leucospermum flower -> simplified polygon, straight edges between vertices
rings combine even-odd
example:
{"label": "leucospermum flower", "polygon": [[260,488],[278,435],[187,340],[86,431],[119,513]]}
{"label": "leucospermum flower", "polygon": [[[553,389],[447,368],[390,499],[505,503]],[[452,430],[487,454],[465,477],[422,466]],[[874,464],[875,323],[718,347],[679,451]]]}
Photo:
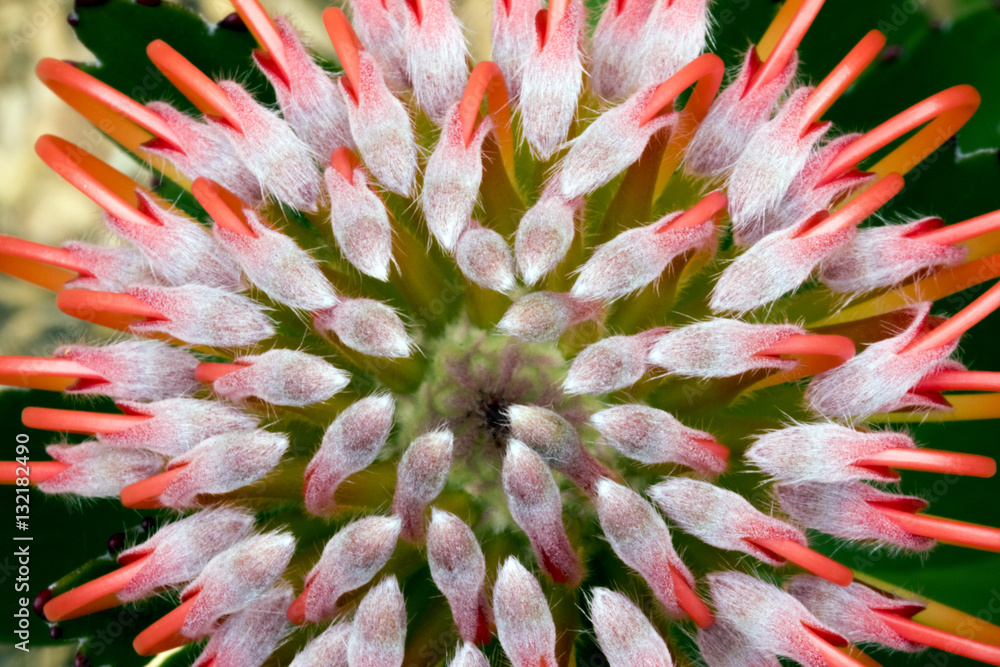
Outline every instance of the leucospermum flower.
{"label": "leucospermum flower", "polygon": [[[872,664],[851,642],[916,653],[929,647],[1000,665],[1000,629],[983,622],[970,635],[963,613],[871,579],[811,547],[820,534],[894,553],[930,551],[938,541],[998,552],[1000,530],[924,513],[928,502],[892,487],[906,469],[989,478],[996,462],[980,455],[925,449],[898,425],[914,418],[961,420],[999,417],[997,372],[966,370],[956,354],[962,334],[1000,305],[1000,286],[992,286],[950,318],[935,317],[934,300],[996,277],[996,212],[963,222],[928,219],[884,225],[877,212],[904,187],[907,173],[954,134],[980,105],[976,91],[963,84],[937,94],[864,133],[847,135],[822,117],[885,46],[877,30],[863,37],[824,79],[800,81],[796,49],[823,2],[789,0],[727,78],[720,57],[704,52],[712,23],[706,0],[609,1],[590,31],[582,0],[503,0],[493,8],[493,61],[471,63],[466,35],[447,0],[353,2],[322,14],[340,66],[331,74],[304,47],[291,23],[250,0],[235,0],[230,25],[249,29],[259,46],[246,61],[271,83],[276,106],[242,83],[196,67],[181,49],[158,39],[147,44],[148,59],[198,113],[159,100],[142,104],[69,63],[46,59],[37,66],[42,82],[159,174],[158,187],[146,187],[63,139],[44,135],[36,145],[41,159],[98,205],[115,244],[46,246],[3,236],[3,271],[53,291],[61,311],[127,335],[57,348],[51,357],[0,357],[0,381],[12,386],[111,397],[118,413],[33,407],[22,414],[25,426],[87,436],[83,443],[52,445],[27,478],[44,493],[117,498],[128,508],[174,510],[166,525],[131,532],[110,573],[85,567],[42,591],[36,607],[54,627],[124,604],[168,610],[142,624],[133,640],[135,654],[201,666],[574,665],[670,665],[698,659],[713,667],[776,665],[781,657],[812,667]],[[0,465],[0,480],[15,483],[23,465]]]}

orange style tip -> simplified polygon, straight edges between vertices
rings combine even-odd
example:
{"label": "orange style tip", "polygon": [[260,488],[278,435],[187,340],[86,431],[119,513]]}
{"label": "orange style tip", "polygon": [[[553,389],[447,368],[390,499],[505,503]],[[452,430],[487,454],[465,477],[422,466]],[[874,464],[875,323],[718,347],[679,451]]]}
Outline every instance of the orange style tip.
{"label": "orange style tip", "polygon": [[351,184],[353,185],[353,178],[354,170],[360,165],[360,161],[356,154],[346,147],[342,146],[333,150],[331,154],[330,166],[335,170]]}
{"label": "orange style tip", "polygon": [[728,205],[728,199],[722,192],[717,190],[710,193],[689,209],[656,231],[657,234],[694,227],[704,224],[726,209]]}
{"label": "orange style tip", "polygon": [[918,644],[942,650],[947,652],[991,665],[1000,665],[1000,646],[985,643],[959,636],[937,628],[929,627],[898,614],[883,610],[872,609],[887,625],[904,638]]}
{"label": "orange style tip", "polygon": [[152,624],[136,636],[133,642],[133,648],[139,656],[149,656],[165,652],[195,641],[181,634],[181,629],[188,613],[193,606],[198,597],[196,593],[166,615]]}
{"label": "orange style tip", "polygon": [[699,628],[706,629],[715,624],[715,618],[703,601],[688,584],[679,571],[671,565],[670,572],[676,598],[679,606],[695,623]]}
{"label": "orange style tip", "polygon": [[836,335],[812,334],[794,334],[787,338],[759,352],[754,356],[778,356],[817,355],[833,357],[844,363],[855,355],[855,347],[853,341],[847,337]]}
{"label": "orange style tip", "polygon": [[134,323],[146,320],[167,320],[165,316],[134,296],[118,293],[76,289],[65,289],[57,295],[56,304],[60,311],[75,318],[121,330],[127,330]]}
{"label": "orange style tip", "polygon": [[809,626],[803,623],[805,634],[811,644],[822,656],[829,667],[864,667],[864,665],[846,653],[836,648],[840,646],[845,647],[850,645],[841,638],[818,629]]}
{"label": "orange style tip", "polygon": [[251,32],[264,53],[263,54],[275,67],[287,84],[291,81],[287,59],[283,43],[274,23],[258,0],[232,0],[233,6],[240,17]]}
{"label": "orange style tip", "polygon": [[117,593],[131,581],[145,560],[145,556],[111,572],[53,598],[44,606],[43,611],[46,619],[51,622],[58,622],[77,618],[122,605],[122,601],[117,597]]}
{"label": "orange style tip", "polygon": [[360,41],[343,11],[337,7],[331,7],[323,10],[322,17],[324,25],[352,90],[357,91],[360,86],[360,74],[359,53],[362,49]]}
{"label": "orange style tip", "polygon": [[148,415],[137,415],[115,414],[35,407],[27,407],[22,411],[21,420],[25,427],[44,430],[70,433],[89,434],[118,433],[129,429],[149,419]]}
{"label": "orange style tip", "polygon": [[243,128],[228,96],[217,84],[166,42],[157,39],[150,42],[146,48],[147,55],[153,63],[182,94],[204,114],[227,123],[235,130],[242,133]]}
{"label": "orange style tip", "polygon": [[703,120],[720,87],[725,68],[724,61],[715,54],[708,53],[700,56],[686,65],[664,82],[657,87],[643,114],[642,123],[647,123],[653,118],[666,110],[672,110],[672,104],[676,97],[693,85],[695,89],[690,96],[683,112],[685,116],[689,116],[699,123]]}
{"label": "orange style tip", "polygon": [[851,569],[793,540],[777,538],[756,538],[748,540],[757,546],[778,556],[812,573],[840,586],[846,586],[853,582],[853,573]]}
{"label": "orange style tip", "polygon": [[234,194],[219,184],[204,177],[198,177],[192,184],[192,193],[197,200],[217,225],[231,232],[256,238],[256,234],[250,229],[243,211],[247,204]]}
{"label": "orange style tip", "polygon": [[238,364],[211,362],[202,362],[195,368],[195,376],[198,381],[210,385],[215,382],[219,378],[244,366],[244,364]]}
{"label": "orange style tip", "polygon": [[995,460],[985,456],[926,449],[888,449],[855,462],[854,466],[892,468],[987,478],[995,476],[997,468]]}
{"label": "orange style tip", "polygon": [[[484,61],[477,64],[471,72],[460,102],[459,114],[462,126],[464,144],[468,146],[471,141],[477,127],[478,114],[484,97],[501,86],[506,95],[506,87],[501,70],[493,61]],[[488,104],[491,113],[495,104]]]}
{"label": "orange style tip", "polygon": [[159,496],[166,488],[185,468],[187,464],[181,465],[149,478],[132,484],[123,488],[120,494],[120,502],[125,507],[133,509],[154,509],[163,507],[158,501]]}
{"label": "orange style tip", "polygon": [[300,595],[296,597],[286,611],[286,615],[290,623],[299,626],[304,625],[306,621],[305,615],[306,605],[306,601],[309,590],[307,586]]}
{"label": "orange style tip", "polygon": [[26,477],[31,485],[35,485],[53,478],[69,468],[70,464],[57,461],[46,461],[28,462],[27,467],[18,461],[0,461],[0,485],[14,485],[18,480]]}
{"label": "orange style tip", "polygon": [[1000,529],[988,526],[963,522],[950,519],[907,511],[873,503],[871,504],[888,519],[904,530],[914,535],[938,540],[947,543],[968,548],[994,552],[1000,552]]}
{"label": "orange style tip", "polygon": [[[93,276],[88,268],[66,249],[54,247],[0,234],[0,258],[4,258],[0,268],[0,272],[52,289],[59,289],[67,280],[80,276]],[[32,279],[36,275],[41,280]]]}
{"label": "orange style tip", "polygon": [[698,439],[695,441],[701,446],[708,450],[715,456],[724,460],[728,460],[731,453],[728,447],[712,440]]}

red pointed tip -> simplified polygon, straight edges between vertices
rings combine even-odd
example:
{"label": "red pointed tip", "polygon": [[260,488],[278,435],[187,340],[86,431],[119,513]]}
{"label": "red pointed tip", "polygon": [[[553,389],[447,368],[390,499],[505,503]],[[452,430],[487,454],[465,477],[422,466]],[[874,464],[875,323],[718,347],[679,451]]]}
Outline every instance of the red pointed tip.
{"label": "red pointed tip", "polygon": [[191,192],[217,225],[229,231],[241,235],[253,237],[257,236],[248,226],[247,220],[243,210],[248,205],[222,186],[204,177],[199,177],[193,182]]}
{"label": "red pointed tip", "polygon": [[747,540],[759,547],[801,567],[810,572],[841,586],[846,586],[853,582],[853,573],[849,568],[817,552],[790,539],[772,538],[755,538]]}
{"label": "red pointed tip", "polygon": [[757,353],[756,356],[805,355],[817,355],[833,357],[841,363],[845,362],[855,355],[855,347],[853,341],[847,337],[836,335],[808,334],[797,334],[789,337]]}
{"label": "red pointed tip", "polygon": [[352,90],[356,91],[360,90],[360,72],[359,53],[362,49],[360,42],[345,14],[340,8],[332,7],[324,10],[322,14],[323,22],[339,59]]}
{"label": "red pointed tip", "polygon": [[915,513],[915,511],[907,511],[879,504],[871,503],[875,508],[887,518],[904,530],[914,535],[935,539],[960,546],[987,551],[1000,552],[1000,529],[982,525],[967,523],[939,517]]}
{"label": "red pointed tip", "polygon": [[135,323],[148,320],[166,320],[165,316],[134,296],[118,293],[76,289],[66,289],[57,294],[56,305],[61,311],[73,317],[116,329],[126,331]]}
{"label": "red pointed tip", "polygon": [[695,623],[699,628],[706,629],[714,625],[715,619],[712,613],[701,598],[690,587],[679,571],[672,566],[668,566],[673,584],[676,598],[680,607]]}
{"label": "red pointed tip", "polygon": [[188,613],[195,603],[198,596],[196,594],[188,598],[173,610],[137,635],[133,642],[133,649],[141,656],[149,656],[165,652],[195,641],[181,634],[181,629]]}
{"label": "red pointed tip", "polygon": [[146,53],[152,62],[183,95],[203,113],[213,118],[224,121],[238,132],[243,132],[243,128],[228,96],[219,86],[183,56],[164,41],[157,39],[147,44]]}
{"label": "red pointed tip", "polygon": [[996,475],[996,460],[985,456],[924,449],[888,449],[858,461],[853,465],[881,468],[895,468],[988,478]]}
{"label": "red pointed tip", "polygon": [[181,465],[154,476],[127,486],[120,492],[120,501],[123,506],[133,509],[154,509],[162,507],[158,500],[159,496],[174,479],[185,469],[186,465]]}
{"label": "red pointed tip", "polygon": [[289,67],[282,40],[273,21],[258,0],[233,0],[233,6],[264,52],[262,55],[275,64],[276,70],[287,85],[291,82]]}
{"label": "red pointed tip", "polygon": [[223,376],[240,368],[245,366],[245,364],[222,363],[216,362],[202,362],[196,367],[195,376],[198,381],[210,385]]}
{"label": "red pointed tip", "polygon": [[144,556],[116,570],[68,591],[51,599],[44,607],[44,613],[47,620],[51,622],[70,620],[118,606],[124,604],[117,598],[117,593],[130,582],[144,562]]}
{"label": "red pointed tip", "polygon": [[69,468],[69,464],[57,461],[44,461],[28,462],[27,466],[17,461],[0,461],[0,485],[12,485],[17,484],[17,480],[26,477],[31,485],[35,485],[53,478]]}
{"label": "red pointed tip", "polygon": [[148,415],[128,415],[33,407],[27,407],[22,412],[22,423],[29,428],[53,431],[84,434],[117,433],[127,430],[149,419]]}
{"label": "red pointed tip", "polygon": [[92,276],[91,272],[69,250],[35,243],[21,239],[0,234],[0,272],[53,291],[58,291],[67,282],[81,276]]}
{"label": "red pointed tip", "polygon": [[360,164],[360,159],[349,148],[342,146],[333,150],[331,154],[331,167],[335,170],[353,186],[353,180],[354,171]]}
{"label": "red pointed tip", "polygon": [[58,359],[43,357],[0,356],[0,384],[33,389],[63,391],[75,381],[104,382],[104,378],[85,366],[69,359]]}
{"label": "red pointed tip", "polygon": [[296,597],[286,611],[286,615],[289,621],[296,626],[300,626],[306,624],[306,604],[309,590],[307,586],[300,595]]}
{"label": "red pointed tip", "polygon": [[935,628],[929,627],[889,611],[874,609],[873,611],[891,628],[904,638],[915,643],[935,648],[991,665],[1000,665],[1000,646],[988,644],[963,637]]}

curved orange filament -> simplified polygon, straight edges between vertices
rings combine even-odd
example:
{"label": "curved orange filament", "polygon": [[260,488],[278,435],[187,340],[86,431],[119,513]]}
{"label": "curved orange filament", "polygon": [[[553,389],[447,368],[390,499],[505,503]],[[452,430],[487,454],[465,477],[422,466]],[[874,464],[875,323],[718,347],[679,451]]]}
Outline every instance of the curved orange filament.
{"label": "curved orange filament", "polygon": [[876,614],[893,630],[906,639],[915,643],[939,649],[950,653],[993,665],[1000,665],[1000,646],[988,644],[960,636],[935,628],[927,626],[889,611],[873,609]]}
{"label": "curved orange filament", "polygon": [[158,500],[159,496],[174,479],[187,467],[185,463],[161,473],[127,486],[120,493],[120,502],[125,507],[133,509],[154,509],[163,507]]}
{"label": "curved orange filament", "polygon": [[92,275],[86,266],[69,250],[36,243],[10,236],[0,235],[0,272],[53,291],[58,291],[65,283],[78,277]]}
{"label": "curved orange filament", "polygon": [[780,74],[786,66],[824,3],[824,0],[790,0],[784,4],[759,42],[756,48],[756,56],[762,63],[747,87],[747,91],[767,83]]}
{"label": "curved orange filament", "polygon": [[148,320],[166,320],[166,317],[136,297],[126,294],[88,290],[65,289],[57,295],[56,304],[59,310],[75,318],[120,330],[126,331],[135,323]]}
{"label": "curved orange filament", "polygon": [[202,362],[196,367],[195,376],[198,381],[210,385],[223,376],[240,368],[245,366],[245,364],[222,363],[216,362]]}
{"label": "curved orange filament", "polygon": [[195,594],[183,601],[180,605],[148,627],[136,636],[133,642],[133,649],[141,656],[148,656],[165,652],[195,641],[181,634],[181,629],[190,610],[199,596]]}
{"label": "curved orange filament", "polygon": [[29,407],[22,410],[21,420],[24,427],[60,432],[86,434],[97,434],[118,433],[134,427],[150,419],[148,415],[102,413],[37,407]]}
{"label": "curved orange filament", "polygon": [[15,356],[0,356],[0,384],[8,386],[55,391],[62,391],[80,379],[96,382],[105,382],[105,378],[84,365],[69,359],[59,358]]}
{"label": "curved orange filament", "polygon": [[243,128],[228,95],[210,78],[178,52],[162,40],[157,39],[148,44],[146,50],[147,55],[153,63],[180,92],[205,115],[224,121],[237,131],[242,132]]}
{"label": "curved orange filament", "polygon": [[332,151],[331,158],[331,166],[352,185],[354,184],[354,171],[361,163],[357,155],[348,148],[342,146]]}
{"label": "curved orange filament", "polygon": [[300,626],[306,622],[305,615],[306,603],[309,589],[307,586],[298,597],[296,597],[286,611],[286,615],[290,623]]}
{"label": "curved orange filament", "polygon": [[944,245],[952,245],[973,239],[988,233],[1000,230],[1000,210],[958,223],[940,227],[910,236],[913,238],[928,242]]}
{"label": "curved orange filament", "polygon": [[1000,281],[991,287],[983,294],[959,312],[935,328],[923,334],[913,341],[902,352],[917,353],[934,349],[950,343],[958,338],[1000,306]]}
{"label": "curved orange filament", "polygon": [[980,96],[975,89],[967,85],[959,85],[940,92],[916,104],[873,129],[848,145],[831,161],[819,182],[820,186],[827,184],[857,166],[863,160],[905,135],[923,125],[924,127],[872,167],[868,172],[883,175],[893,172],[905,174],[940,147],[969,120],[980,104]]}
{"label": "curved orange filament", "polygon": [[669,231],[674,231],[699,226],[714,218],[718,219],[725,210],[728,204],[728,200],[722,192],[717,190],[710,193],[689,209],[656,230],[657,234]]}
{"label": "curved orange filament", "polygon": [[1000,391],[1000,372],[978,371],[943,371],[924,378],[914,388],[919,391]]}
{"label": "curved orange filament", "polygon": [[801,567],[810,572],[841,586],[848,586],[853,580],[853,574],[851,569],[817,552],[790,539],[780,538],[759,538],[755,537],[745,539],[757,546]]}
{"label": "curved orange filament", "polygon": [[243,209],[247,205],[235,195],[217,183],[204,177],[199,177],[193,182],[191,192],[215,223],[226,230],[239,234],[256,238],[256,234],[249,228]]}
{"label": "curved orange filament", "polygon": [[810,627],[803,623],[803,627],[805,631],[805,635],[813,646],[821,655],[829,667],[864,667],[862,664],[846,653],[839,650],[827,640],[827,633],[821,633],[815,629]]}
{"label": "curved orange filament", "polygon": [[23,472],[26,467],[17,461],[0,461],[0,485],[15,485],[18,479],[27,477],[31,486],[48,480],[60,474],[69,468],[70,464],[58,461],[44,461],[28,462],[27,473]]}
{"label": "curved orange filament", "polygon": [[116,594],[131,581],[145,562],[145,555],[111,572],[53,598],[44,607],[43,611],[47,621],[56,622],[74,619],[124,604]]}
{"label": "curved orange filament", "polygon": [[482,100],[486,100],[488,113],[492,119],[501,157],[509,179],[512,184],[516,182],[514,174],[514,140],[510,110],[510,103],[505,82],[501,71],[495,63],[490,61],[484,61],[477,64],[472,71],[460,102],[459,112],[461,121],[465,146],[468,147],[478,126],[477,120]]}
{"label": "curved orange filament", "polygon": [[854,462],[855,466],[886,468],[894,468],[961,475],[986,478],[994,476],[996,472],[996,463],[994,459],[984,456],[928,449],[899,449],[887,449]]}
{"label": "curved orange filament", "polygon": [[258,0],[232,0],[232,4],[235,9],[256,40],[263,52],[258,54],[273,62],[287,86],[292,83],[287,58],[282,40],[272,20]]}
{"label": "curved orange filament", "polygon": [[904,178],[899,174],[894,172],[886,175],[833,213],[823,218],[799,233],[799,238],[837,232],[859,224],[873,214],[901,191],[904,185]]}
{"label": "curved orange filament", "polygon": [[695,623],[700,628],[709,628],[716,622],[712,613],[702,600],[691,588],[679,571],[673,565],[668,565],[675,595],[679,606]]}
{"label": "curved orange filament", "polygon": [[357,92],[360,88],[360,64],[359,53],[363,48],[353,28],[341,9],[336,7],[324,9],[322,16],[323,22],[349,84],[350,89],[356,100]]}
{"label": "curved orange filament", "polygon": [[1000,552],[1000,529],[982,525],[967,523],[945,518],[905,511],[876,503],[869,503],[887,518],[904,530],[914,535],[935,539],[960,546],[988,551]]}
{"label": "curved orange filament", "polygon": [[806,101],[800,136],[804,136],[808,131],[868,66],[880,52],[886,43],[886,37],[878,30],[871,30],[815,88]]}

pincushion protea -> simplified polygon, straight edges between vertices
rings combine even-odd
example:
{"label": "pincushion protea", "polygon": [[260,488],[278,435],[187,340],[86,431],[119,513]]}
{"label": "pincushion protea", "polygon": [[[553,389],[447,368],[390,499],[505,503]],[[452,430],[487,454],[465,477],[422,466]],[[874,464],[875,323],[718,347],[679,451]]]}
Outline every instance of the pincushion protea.
{"label": "pincushion protea", "polygon": [[[914,652],[930,646],[1000,665],[999,629],[981,622],[971,635],[962,612],[881,585],[810,549],[806,529],[891,550],[925,551],[940,541],[1000,551],[998,530],[922,514],[926,502],[888,489],[903,468],[987,477],[996,473],[992,458],[919,448],[904,432],[876,426],[943,414],[954,420],[1000,416],[994,392],[1000,388],[997,373],[967,370],[953,357],[961,335],[1000,303],[997,285],[948,320],[932,317],[933,300],[996,276],[997,213],[946,226],[936,218],[857,229],[904,186],[904,175],[960,128],[980,103],[974,89],[957,85],[918,104],[865,134],[839,136],[822,115],[880,51],[886,40],[873,30],[816,86],[795,85],[798,45],[823,2],[789,0],[723,89],[723,61],[704,52],[709,22],[706,0],[610,1],[588,37],[582,0],[506,0],[494,7],[493,61],[470,66],[463,31],[447,0],[352,2],[353,25],[338,8],[322,15],[343,71],[334,78],[317,65],[287,20],[269,17],[255,0],[239,0],[235,10],[260,44],[253,61],[274,87],[278,110],[263,105],[237,80],[214,81],[164,41],[150,42],[147,56],[202,114],[194,118],[161,101],[142,105],[69,64],[46,59],[37,68],[42,81],[120,144],[190,192],[201,206],[201,221],[65,140],[43,136],[36,147],[43,160],[102,207],[107,227],[126,244],[45,246],[3,237],[3,271],[53,290],[64,313],[135,335],[97,345],[66,345],[49,358],[3,357],[0,378],[9,385],[113,397],[120,414],[29,407],[26,426],[92,436],[85,443],[50,446],[52,461],[3,464],[3,480],[54,494],[119,497],[128,508],[174,508],[176,519],[117,554],[118,569],[101,577],[73,574],[44,591],[37,604],[50,624],[180,591],[175,608],[137,635],[134,650],[204,666],[505,664],[553,667],[597,659],[585,635],[613,666],[668,665],[701,657],[710,667],[776,665],[780,656],[810,666],[873,663],[849,641]],[[730,409],[738,401],[775,416],[749,420]],[[864,160],[917,129],[871,167]]]}

